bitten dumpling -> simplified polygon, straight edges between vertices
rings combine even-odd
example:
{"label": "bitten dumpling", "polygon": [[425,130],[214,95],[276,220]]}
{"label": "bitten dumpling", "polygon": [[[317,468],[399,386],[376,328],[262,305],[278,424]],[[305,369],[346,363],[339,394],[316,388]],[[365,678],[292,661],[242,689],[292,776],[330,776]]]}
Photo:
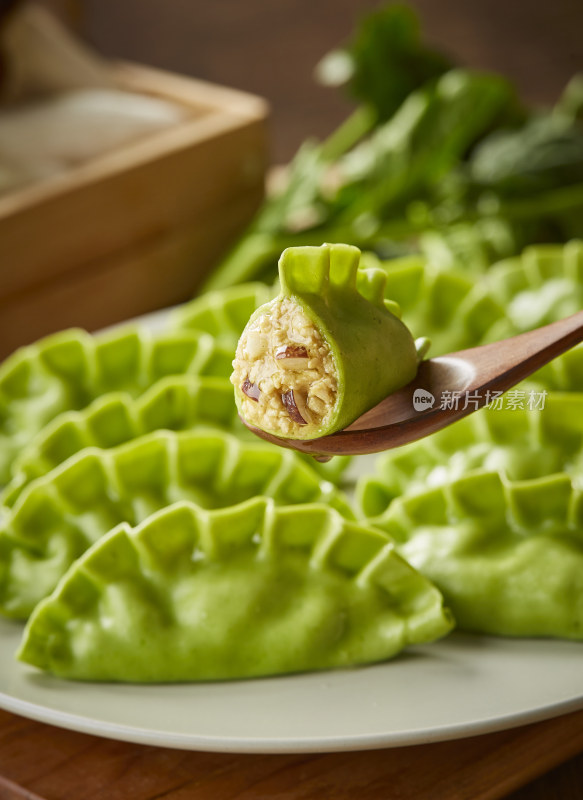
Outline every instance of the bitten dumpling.
{"label": "bitten dumpling", "polygon": [[209,512],[183,501],[155,514],[135,529],[123,524],[99,542],[73,565],[53,594],[37,607],[27,626],[18,657],[25,662],[69,679],[139,682],[167,682],[233,679],[342,667],[388,659],[410,644],[432,641],[447,634],[453,623],[436,588],[398,556],[389,537],[377,530],[348,520],[322,504],[278,508],[269,498],[254,498],[240,505]]}
{"label": "bitten dumpling", "polygon": [[279,263],[281,291],[278,297],[256,310],[239,339],[232,378],[239,414],[250,425],[282,438],[311,439],[332,433],[345,427],[392,392],[410,382],[417,372],[419,357],[412,335],[396,314],[398,307],[383,298],[387,274],[381,269],[359,269],[360,250],[340,243],[320,247],[297,247],[284,250]]}

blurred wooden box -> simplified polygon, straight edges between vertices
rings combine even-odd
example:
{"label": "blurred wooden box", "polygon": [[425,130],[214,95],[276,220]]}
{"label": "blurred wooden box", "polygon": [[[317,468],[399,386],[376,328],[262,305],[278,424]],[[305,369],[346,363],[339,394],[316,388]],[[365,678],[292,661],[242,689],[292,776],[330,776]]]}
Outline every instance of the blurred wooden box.
{"label": "blurred wooden box", "polygon": [[267,156],[266,103],[255,96],[132,64],[119,64],[114,69],[120,88],[173,100],[197,113],[193,118],[112,151],[54,178],[0,197],[0,353],[2,357],[16,348],[52,331],[71,326],[81,326],[91,330],[188,299],[211,268],[250,219],[262,199]]}

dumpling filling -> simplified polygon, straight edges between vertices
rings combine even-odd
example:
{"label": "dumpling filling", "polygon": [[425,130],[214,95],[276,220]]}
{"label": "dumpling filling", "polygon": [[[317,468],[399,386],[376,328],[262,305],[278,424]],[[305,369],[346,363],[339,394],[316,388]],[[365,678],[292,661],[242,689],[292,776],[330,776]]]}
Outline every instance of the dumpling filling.
{"label": "dumpling filling", "polygon": [[330,348],[313,323],[297,304],[288,297],[271,303],[265,312],[250,322],[240,338],[233,364],[234,370],[231,381],[241,392],[241,412],[248,423],[277,434],[290,435],[302,438],[313,430],[326,424],[334,409],[338,390],[337,369]]}

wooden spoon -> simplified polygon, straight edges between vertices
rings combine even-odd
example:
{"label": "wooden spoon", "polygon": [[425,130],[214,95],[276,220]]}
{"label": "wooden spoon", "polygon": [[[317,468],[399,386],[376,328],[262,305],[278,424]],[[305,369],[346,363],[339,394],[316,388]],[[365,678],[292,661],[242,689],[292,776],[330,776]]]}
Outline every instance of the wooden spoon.
{"label": "wooden spoon", "polygon": [[[272,443],[313,455],[318,460],[325,461],[335,455],[358,455],[378,452],[397,447],[422,438],[450,424],[487,404],[547,363],[583,340],[583,310],[569,317],[532,331],[501,341],[423,361],[414,380],[406,386],[390,395],[342,431],[320,438],[309,440],[284,439],[264,432],[244,422],[253,433]],[[529,395],[525,391],[524,403],[528,403]]]}

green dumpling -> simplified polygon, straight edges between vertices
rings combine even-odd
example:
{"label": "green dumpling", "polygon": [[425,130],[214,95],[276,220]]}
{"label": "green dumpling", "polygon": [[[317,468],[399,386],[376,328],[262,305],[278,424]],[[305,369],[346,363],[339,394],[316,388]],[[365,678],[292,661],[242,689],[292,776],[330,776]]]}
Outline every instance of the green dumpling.
{"label": "green dumpling", "polygon": [[273,289],[262,283],[254,282],[231,287],[221,290],[207,292],[180,306],[171,313],[169,323],[171,328],[201,331],[211,334],[216,341],[234,351],[238,340],[251,314],[260,306],[272,299],[275,293]]}
{"label": "green dumpling", "polygon": [[583,494],[566,474],[560,473],[530,480],[511,482],[504,479],[496,472],[477,471],[439,487],[396,499],[385,513],[368,521],[384,530],[396,541],[399,553],[441,589],[460,629],[488,634],[529,637],[540,636],[583,640]]}
{"label": "green dumpling", "polygon": [[219,344],[207,333],[188,330],[152,333],[146,326],[131,325],[92,335],[82,330],[72,329],[48,336],[34,344],[19,349],[0,365],[0,486],[10,480],[12,462],[37,433],[52,420],[65,411],[83,409],[97,398],[112,391],[128,392],[134,397],[141,395],[157,381],[168,375],[191,374],[229,377],[233,352]]}
{"label": "green dumpling", "polygon": [[[576,313],[583,308],[583,241],[573,240],[563,245],[539,245],[528,247],[517,257],[503,260],[494,265],[484,277],[483,286],[506,310],[506,319],[493,326],[487,337],[490,342],[542,326]],[[553,391],[583,391],[583,345],[578,345],[544,366],[527,379],[528,384]]]}
{"label": "green dumpling", "polygon": [[572,392],[542,394],[533,390],[516,390],[516,406],[484,408],[431,435],[411,444],[388,451],[377,459],[375,474],[363,476],[358,480],[356,495],[362,515],[370,518],[382,514],[396,497],[415,493],[450,482],[478,469],[497,471],[506,479],[512,481],[528,480],[561,472],[576,476],[583,471],[583,394]]}
{"label": "green dumpling", "polygon": [[12,466],[12,479],[0,494],[0,504],[12,507],[25,486],[36,478],[41,477],[84,449],[91,447],[106,449],[117,446],[159,429],[184,430],[205,427],[219,428],[231,432],[245,430],[238,419],[232,397],[232,388],[227,378],[203,377],[191,374],[180,374],[162,378],[143,394],[136,398],[126,392],[112,392],[102,395],[84,409],[60,414],[37,434],[23,447]]}
{"label": "green dumpling", "polygon": [[[476,275],[432,249],[429,258],[417,255],[380,262],[376,257],[366,254],[366,260],[384,270],[387,274],[386,295],[399,304],[403,320],[415,336],[430,338],[432,357],[510,337],[568,316],[583,307],[583,242],[574,240],[562,245],[536,245],[525,248],[520,255],[494,263],[482,274]],[[583,391],[583,348],[578,346],[552,361],[528,380],[549,390]]]}
{"label": "green dumpling", "polygon": [[109,450],[87,448],[51,472],[28,485],[0,523],[0,614],[15,618],[26,618],[40,600],[50,593],[71,564],[95,542],[119,523],[137,524],[153,513],[180,500],[189,500],[205,508],[219,508],[246,500],[258,494],[272,497],[281,505],[315,502],[328,503],[348,517],[354,517],[345,495],[319,476],[309,465],[290,451],[255,441],[246,444],[225,433],[210,430],[189,432],[158,431]]}
{"label": "green dumpling", "polygon": [[420,255],[414,255],[383,261],[367,253],[363,256],[369,264],[385,270],[387,277],[385,294],[397,303],[401,311],[403,320],[414,336],[426,336],[431,342],[431,356],[435,357],[477,345],[485,339],[494,325],[505,319],[505,307],[483,290],[483,277],[479,282],[469,273],[456,265],[444,265],[437,259],[428,259]]}
{"label": "green dumpling", "polygon": [[133,530],[125,524],[115,529],[74,564],[54,593],[37,607],[27,626],[18,658],[33,665],[69,679],[139,682],[166,682],[223,680],[344,667],[391,658],[407,646],[443,637],[453,624],[437,589],[398,556],[390,539],[377,530],[350,522],[321,504],[279,508],[266,498],[254,498],[238,506],[208,513],[185,501],[164,509]]}
{"label": "green dumpling", "polygon": [[231,379],[235,387],[235,396],[240,415],[250,424],[279,437],[301,439],[317,438],[344,428],[390,393],[410,382],[417,372],[419,356],[411,333],[396,315],[398,307],[384,298],[386,274],[382,269],[359,269],[360,250],[349,245],[333,244],[320,247],[295,247],[284,251],[279,262],[281,291],[278,297],[258,309],[252,316],[239,341]]}

